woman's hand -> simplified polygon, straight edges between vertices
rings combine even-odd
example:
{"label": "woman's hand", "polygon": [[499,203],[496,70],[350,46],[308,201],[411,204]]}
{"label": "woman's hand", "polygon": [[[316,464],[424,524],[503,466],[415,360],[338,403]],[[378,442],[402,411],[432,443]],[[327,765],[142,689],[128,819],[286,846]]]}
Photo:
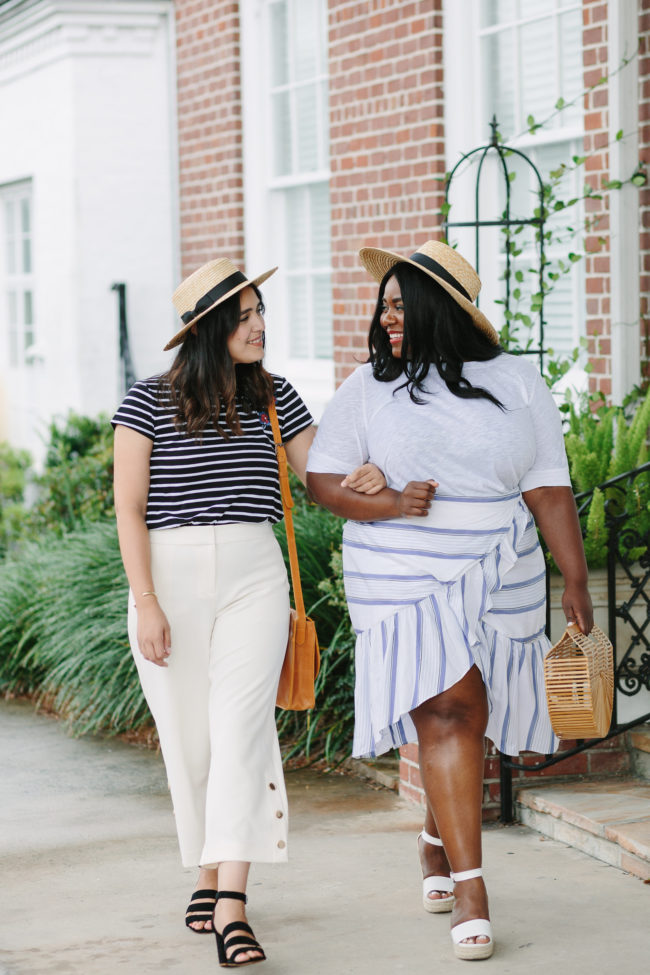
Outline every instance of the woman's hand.
{"label": "woman's hand", "polygon": [[341,483],[341,487],[347,487],[359,493],[370,495],[376,494],[386,487],[387,483],[384,474],[375,464],[367,463],[355,469],[355,470],[345,477]]}
{"label": "woman's hand", "polygon": [[433,500],[438,483],[431,479],[426,481],[414,481],[408,482],[403,490],[399,495],[397,503],[398,507],[398,513],[399,517],[418,516],[426,516]]}
{"label": "woman's hand", "polygon": [[167,667],[167,659],[171,651],[171,635],[168,621],[156,598],[149,595],[137,608],[137,637],[139,649],[145,659],[161,667]]}
{"label": "woman's hand", "polygon": [[592,601],[586,585],[567,585],[562,596],[562,606],[567,622],[576,622],[583,634],[587,635],[591,632],[594,623]]}

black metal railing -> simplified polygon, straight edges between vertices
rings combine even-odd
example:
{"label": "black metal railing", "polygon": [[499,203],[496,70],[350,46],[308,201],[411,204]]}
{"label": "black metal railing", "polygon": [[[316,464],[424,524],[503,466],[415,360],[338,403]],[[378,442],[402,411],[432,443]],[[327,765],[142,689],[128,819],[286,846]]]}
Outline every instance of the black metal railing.
{"label": "black metal railing", "polygon": [[[604,496],[604,523],[606,534],[607,605],[608,633],[614,652],[614,702],[612,722],[608,735],[603,738],[577,742],[574,747],[533,763],[521,762],[504,755],[500,755],[501,821],[510,823],[514,818],[512,771],[538,772],[547,769],[650,720],[650,711],[620,724],[618,719],[617,692],[631,698],[650,686],[650,462],[602,483],[598,488]],[[596,489],[575,495],[584,535],[586,518]],[[629,589],[625,599],[618,600],[617,579],[621,574]],[[622,620],[629,635],[623,645],[619,645],[617,626],[618,620]],[[547,596],[550,590],[549,581],[550,569],[547,569]]]}

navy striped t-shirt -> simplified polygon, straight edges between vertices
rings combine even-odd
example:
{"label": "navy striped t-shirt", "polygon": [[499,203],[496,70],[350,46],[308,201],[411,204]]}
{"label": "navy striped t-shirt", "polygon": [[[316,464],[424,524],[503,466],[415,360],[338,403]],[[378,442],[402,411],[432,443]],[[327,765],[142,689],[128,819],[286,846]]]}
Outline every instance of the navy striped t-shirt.
{"label": "navy striped t-shirt", "polygon": [[[177,431],[173,422],[174,410],[161,388],[159,376],[134,383],[112,419],[112,426],[127,426],[154,441],[150,462],[150,482],[145,524],[151,529],[162,529],[184,526],[267,521],[277,523],[283,515],[274,443],[269,418],[265,412],[246,412],[238,400],[237,405],[242,433],[225,440],[212,425],[205,427],[200,441]],[[312,424],[312,417],[297,392],[285,378],[273,375],[273,379],[277,412],[282,438],[285,443]],[[227,429],[223,405],[219,417],[220,427]]]}

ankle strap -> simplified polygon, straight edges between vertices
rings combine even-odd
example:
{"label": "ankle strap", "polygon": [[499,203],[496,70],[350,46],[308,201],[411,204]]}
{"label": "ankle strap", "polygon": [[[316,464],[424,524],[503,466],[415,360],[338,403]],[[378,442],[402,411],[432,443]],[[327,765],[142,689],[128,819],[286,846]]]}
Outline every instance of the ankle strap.
{"label": "ankle strap", "polygon": [[236,899],[242,901],[246,904],[247,902],[247,897],[244,893],[235,891],[219,890],[216,894],[216,899],[218,900],[222,898]]}
{"label": "ankle strap", "polygon": [[482,867],[456,873],[451,872],[450,876],[455,883],[479,877],[482,877]]}
{"label": "ankle strap", "polygon": [[443,843],[441,839],[430,834],[426,830],[422,829],[420,835],[425,842],[435,846],[442,847]]}

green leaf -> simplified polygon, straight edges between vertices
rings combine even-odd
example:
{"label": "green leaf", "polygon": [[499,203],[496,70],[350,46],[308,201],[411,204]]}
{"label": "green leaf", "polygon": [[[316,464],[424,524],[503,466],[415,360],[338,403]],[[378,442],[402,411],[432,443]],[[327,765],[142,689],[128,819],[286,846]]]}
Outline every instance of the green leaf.
{"label": "green leaf", "polygon": [[616,141],[620,141],[623,137],[623,129],[619,129],[617,132],[615,137]]}
{"label": "green leaf", "polygon": [[563,97],[559,97],[555,104],[555,109],[559,110],[563,109],[565,107],[566,103]]}

